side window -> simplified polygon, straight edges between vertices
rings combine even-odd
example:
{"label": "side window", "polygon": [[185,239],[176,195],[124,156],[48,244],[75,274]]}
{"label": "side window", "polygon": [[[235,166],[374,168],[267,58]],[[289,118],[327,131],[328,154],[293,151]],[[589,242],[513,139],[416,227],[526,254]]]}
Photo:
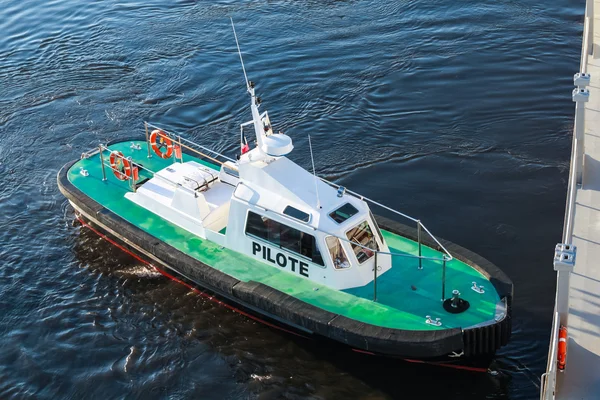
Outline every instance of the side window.
{"label": "side window", "polygon": [[300,221],[309,222],[310,218],[309,214],[298,209],[294,207],[287,205],[283,211],[283,214],[287,215],[293,218],[300,220]]}
{"label": "side window", "polygon": [[246,233],[247,233],[262,239],[269,240],[266,218],[262,217],[254,212],[249,212],[246,225]]}
{"label": "side window", "polygon": [[339,238],[332,236],[327,236],[325,240],[335,269],[343,269],[351,267],[349,263],[340,241]]}
{"label": "side window", "polygon": [[311,261],[319,265],[324,265],[323,260],[315,240],[314,236],[265,217],[250,211],[248,215],[246,226],[246,233],[267,241],[280,248],[285,249],[311,259]]}
{"label": "side window", "polygon": [[300,249],[301,247],[301,254],[311,259],[316,264],[324,266],[323,259],[318,246],[317,247],[316,241],[314,236],[308,234],[302,233],[301,244]]}

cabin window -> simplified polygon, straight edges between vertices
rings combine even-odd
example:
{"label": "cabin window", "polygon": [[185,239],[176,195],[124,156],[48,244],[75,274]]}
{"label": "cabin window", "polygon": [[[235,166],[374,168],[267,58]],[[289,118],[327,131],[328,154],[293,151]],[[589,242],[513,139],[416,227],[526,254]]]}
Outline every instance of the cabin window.
{"label": "cabin window", "polygon": [[354,206],[349,203],[345,204],[329,214],[332,219],[339,224],[344,222],[359,212]]}
{"label": "cabin window", "polygon": [[332,236],[327,236],[325,240],[335,269],[342,269],[349,268],[350,264],[341,243],[340,239],[336,237]]}
{"label": "cabin window", "polygon": [[294,207],[287,205],[283,211],[283,214],[287,215],[298,220],[306,222],[309,222],[310,218],[309,214],[298,209]]}
{"label": "cabin window", "polygon": [[369,213],[369,214],[373,223],[374,223],[375,228],[375,232],[376,232],[379,239],[381,243],[385,243],[384,242],[381,231],[374,216],[370,210]]}
{"label": "cabin window", "polygon": [[315,240],[314,236],[291,227],[266,217],[249,211],[246,226],[246,233],[256,237],[267,241],[273,245],[290,251],[298,254],[310,259],[313,263],[324,266],[321,254]]}
{"label": "cabin window", "polygon": [[[351,245],[356,257],[361,264],[368,260],[374,255],[374,251],[369,249],[379,250],[376,240],[367,221],[364,221],[359,224],[347,232],[347,238],[352,242]],[[365,247],[362,247],[357,244],[359,244]]]}

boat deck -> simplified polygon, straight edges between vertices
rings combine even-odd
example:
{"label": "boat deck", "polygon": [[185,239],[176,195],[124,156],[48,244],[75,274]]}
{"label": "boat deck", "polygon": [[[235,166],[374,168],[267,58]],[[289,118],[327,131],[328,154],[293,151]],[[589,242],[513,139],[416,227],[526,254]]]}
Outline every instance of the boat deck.
{"label": "boat deck", "polygon": [[[600,395],[600,322],[600,269],[598,265],[600,258],[600,59],[597,48],[600,43],[600,32],[593,34],[594,56],[587,57],[587,71],[590,75],[589,102],[585,104],[584,141],[584,167],[582,181],[576,192],[573,231],[573,243],[577,248],[577,255],[574,269],[569,278],[568,301],[568,338],[566,370],[557,376],[556,399],[598,399]],[[600,0],[593,0],[594,11],[593,26],[600,26]]]}
{"label": "boat deck", "polygon": [[[127,182],[120,181],[107,169],[108,180],[103,181],[99,155],[95,154],[74,164],[68,172],[68,179],[74,186],[106,208],[164,242],[204,263],[241,281],[257,281],[320,308],[363,322],[383,327],[412,330],[436,330],[460,327],[466,328],[494,319],[499,297],[492,285],[482,274],[466,264],[455,259],[447,263],[446,288],[448,297],[453,289],[458,289],[471,306],[467,312],[456,314],[447,313],[442,307],[441,296],[441,263],[437,261],[423,261],[423,269],[418,270],[418,259],[394,256],[392,269],[378,278],[377,302],[373,302],[373,284],[344,291],[338,291],[263,263],[200,238],[139,206],[124,197],[126,193],[131,191]],[[164,160],[157,157],[147,158],[145,141],[135,142],[142,146],[142,150],[130,149],[130,142],[117,143],[109,146],[112,150],[120,150],[154,172],[173,164],[171,160]],[[391,251],[416,254],[418,243],[383,230],[383,233]],[[426,315],[441,319],[442,325],[438,327],[425,323]],[[424,246],[422,255],[441,257],[441,253]],[[188,155],[184,155],[185,161],[193,160],[215,169],[215,165]],[[479,294],[471,289],[473,281],[487,289],[484,294]],[[80,168],[87,170],[89,175],[80,174]]]}

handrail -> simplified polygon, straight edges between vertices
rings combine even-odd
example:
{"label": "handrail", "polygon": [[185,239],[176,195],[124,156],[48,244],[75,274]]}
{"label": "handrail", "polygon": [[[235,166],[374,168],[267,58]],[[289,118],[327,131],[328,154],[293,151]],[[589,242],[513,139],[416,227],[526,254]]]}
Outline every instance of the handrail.
{"label": "handrail", "polygon": [[[582,166],[578,165],[579,155],[577,154],[578,142],[575,130],[573,136],[573,140],[571,156],[571,165],[569,179],[567,200],[564,225],[563,239],[563,243],[568,244],[572,244],[572,238],[574,211],[575,196],[576,190],[578,172]],[[589,46],[591,35],[593,31],[593,0],[587,0],[586,4],[582,42],[582,48],[580,62],[580,73],[585,74],[587,71],[588,56],[590,52]],[[584,112],[583,107],[576,107],[575,114],[575,121],[585,121],[579,114]],[[583,127],[574,127],[576,128],[583,129]]]}
{"label": "handrail", "polygon": [[[158,129],[169,135],[173,137],[177,137],[181,141],[183,141],[197,147],[221,157],[222,157],[231,162],[235,162],[235,160],[218,152],[204,146],[198,144],[188,139],[181,137],[181,135],[167,130],[163,128],[157,126],[145,121],[144,123],[151,128]],[[184,146],[193,151],[201,154],[206,157],[206,155],[188,146]],[[222,164],[222,162],[215,160],[216,161]]]}
{"label": "handrail", "polygon": [[542,375],[542,379],[540,387],[540,399],[545,400],[549,400],[554,399],[554,390],[556,378],[557,352],[558,340],[552,340],[552,338],[557,337],[558,339],[559,324],[560,326],[559,316],[558,312],[554,312],[551,335],[550,352],[548,360],[548,365],[547,372]]}
{"label": "handrail", "polygon": [[[550,400],[555,399],[557,366],[557,352],[559,328],[563,321],[564,307],[568,306],[569,272],[563,272],[557,271],[557,288],[555,300],[555,310],[553,319],[548,358],[547,370],[541,377],[540,400]],[[582,167],[581,162],[584,151],[583,147],[584,117],[585,107],[577,103],[575,110],[575,124],[573,133],[568,188],[565,210],[564,227],[561,243],[571,245],[573,240],[573,231],[577,185]],[[594,0],[586,0],[586,4],[582,42],[582,48],[580,60],[580,74],[587,73],[588,56],[592,52],[594,24],[594,13],[593,8]],[[559,289],[566,286],[566,290]]]}
{"label": "handrail", "polygon": [[[377,264],[377,255],[388,255],[391,257],[405,257],[419,259],[419,269],[422,269],[422,260],[442,261],[442,301],[445,297],[446,264],[454,258],[449,252],[429,230],[418,220],[382,204],[349,190],[344,190],[349,194],[360,199],[362,201],[369,202],[380,207],[417,223],[418,235],[418,247],[419,255],[415,255],[374,249],[333,233],[321,230],[325,234],[329,236],[335,237],[339,240],[370,251],[374,253],[375,264],[373,269],[374,273],[374,291],[373,302],[377,299],[376,285],[378,265]],[[442,257],[432,257],[422,256],[421,251],[421,229],[423,229],[435,242],[443,252]],[[134,161],[129,157],[117,154],[119,158],[129,161],[133,167],[150,172],[154,177],[158,177],[172,184],[196,195],[196,190],[193,190],[179,183],[160,175],[156,172]],[[217,162],[223,165],[223,163],[207,155],[181,143],[182,140],[229,160],[233,160],[217,152],[183,138],[177,134],[178,145],[189,149],[201,155]],[[267,212],[273,213],[280,217],[308,227],[314,230],[316,229],[303,221],[293,219],[286,215],[264,207],[259,207]],[[103,172],[103,180],[107,179],[104,169],[105,163],[103,154],[105,150],[113,155],[113,151],[105,145],[100,144],[99,147]],[[145,122],[147,143],[149,148],[148,133],[147,127],[158,129],[174,138],[175,134],[149,123]],[[133,175],[128,177],[133,191],[136,192],[136,182],[134,182]],[[324,182],[335,188],[340,188],[340,186],[321,178],[320,179]],[[232,196],[241,201],[246,201],[236,195],[234,190]],[[114,168],[109,163],[108,167],[115,172],[123,173]],[[184,176],[184,179],[195,181],[194,179]],[[150,149],[148,149],[149,155],[150,157]]]}
{"label": "handrail", "polygon": [[[442,258],[436,257],[419,256],[410,254],[390,252],[383,251],[371,248],[338,235],[321,229],[320,232],[337,238],[348,243],[359,246],[362,248],[385,255],[414,258],[418,259],[440,261],[450,261],[452,260],[443,254]],[[297,220],[280,212],[261,206],[256,206],[263,210],[276,215],[280,217],[298,224],[303,225],[313,230],[317,229],[303,221]],[[236,195],[234,189],[233,197],[249,205],[250,203]],[[243,185],[243,182],[238,183]]]}
{"label": "handrail", "polygon": [[[442,261],[442,300],[445,300],[446,263],[453,259],[452,256],[448,256],[443,253],[441,258],[437,257],[429,257],[420,255],[421,245],[419,235],[419,255],[415,255],[404,253],[389,252],[371,248],[360,243],[355,242],[339,235],[321,229],[320,231],[326,235],[334,237],[342,241],[368,250],[374,253],[374,266],[373,270],[374,274],[374,290],[373,301],[375,302],[377,298],[377,274],[378,270],[377,259],[377,255],[388,255],[391,257],[405,257],[419,259],[419,261],[423,260]],[[304,221],[297,220],[277,211],[261,206],[254,205],[266,212],[274,214],[282,218],[304,226],[314,231],[316,228]],[[248,204],[250,204],[247,200],[243,199],[236,195],[236,189],[231,195],[238,200]],[[243,185],[243,182],[239,182],[238,185]],[[421,264],[419,264],[419,268],[421,268]],[[420,225],[421,223],[417,220]]]}
{"label": "handrail", "polygon": [[[132,164],[132,166],[138,167],[140,170],[144,170],[149,172],[154,176],[152,177],[157,177],[177,187],[179,187],[195,195],[196,194],[196,190],[191,189],[181,184],[163,176],[152,170],[132,160],[127,157],[116,154],[117,157],[126,160]],[[112,167],[109,162],[107,165],[103,158],[101,158],[101,162],[103,166],[107,166],[114,172],[124,173],[123,172]],[[99,147],[101,149],[100,154],[106,151],[112,154],[113,150],[104,145],[100,144]],[[188,179],[196,182],[200,188],[199,183],[195,180],[189,177],[183,176],[184,179]],[[132,187],[135,192],[135,182],[131,182]],[[129,177],[128,180],[133,181],[133,177]]]}
{"label": "handrail", "polygon": [[[450,253],[429,230],[428,228],[423,225],[421,221],[368,198],[350,190],[346,189],[346,192],[362,200],[370,203],[417,223],[431,238],[442,249],[445,254],[445,261],[450,261],[454,258]],[[189,143],[230,161],[234,162],[236,161],[220,153],[206,147],[193,142],[167,130],[150,123],[144,122],[149,127],[160,130],[174,137],[176,136],[181,144],[182,141]],[[223,163],[194,149],[184,145],[181,145],[187,148],[213,160],[219,163],[223,164]],[[324,182],[338,189],[340,186],[323,178],[319,178]]]}
{"label": "handrail", "polygon": [[[345,188],[345,192],[350,194],[362,200],[370,203],[380,207],[389,211],[419,224],[429,235],[444,252],[448,258],[445,260],[450,261],[454,258],[450,253],[427,228],[423,225],[421,221],[391,208],[375,201]],[[327,180],[323,178],[319,177],[319,179],[333,187],[340,188],[341,186]]]}
{"label": "handrail", "polygon": [[587,67],[588,55],[592,53],[592,49],[589,44],[593,45],[593,39],[590,43],[590,41],[593,37],[593,23],[594,15],[593,4],[593,0],[586,0],[586,7],[584,17],[584,26],[582,42],[582,51],[580,65],[580,72],[585,73],[587,72]]}
{"label": "handrail", "polygon": [[570,171],[569,177],[567,201],[565,215],[563,238],[562,244],[572,244],[573,227],[575,206],[575,196],[577,189],[577,179],[576,177],[578,168],[577,167],[577,159],[576,155],[577,145],[575,135],[573,135],[573,140]]}

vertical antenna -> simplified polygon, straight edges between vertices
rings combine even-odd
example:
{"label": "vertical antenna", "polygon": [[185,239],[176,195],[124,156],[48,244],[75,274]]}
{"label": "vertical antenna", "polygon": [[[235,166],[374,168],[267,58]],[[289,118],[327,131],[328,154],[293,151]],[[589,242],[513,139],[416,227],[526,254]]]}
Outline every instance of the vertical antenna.
{"label": "vertical antenna", "polygon": [[308,135],[309,147],[311,156],[311,160],[313,169],[313,171],[315,186],[317,201],[317,208],[321,208],[319,196],[318,187],[317,176],[316,176],[314,160],[312,148],[311,139],[310,135]]}
{"label": "vertical antenna", "polygon": [[241,63],[244,75],[247,88],[248,91],[250,91],[250,87],[247,76],[242,56],[239,44],[234,25],[232,17],[230,17],[232,27],[236,43],[237,48]]}

